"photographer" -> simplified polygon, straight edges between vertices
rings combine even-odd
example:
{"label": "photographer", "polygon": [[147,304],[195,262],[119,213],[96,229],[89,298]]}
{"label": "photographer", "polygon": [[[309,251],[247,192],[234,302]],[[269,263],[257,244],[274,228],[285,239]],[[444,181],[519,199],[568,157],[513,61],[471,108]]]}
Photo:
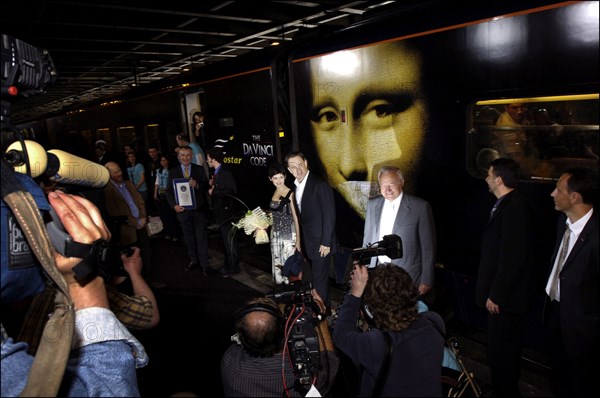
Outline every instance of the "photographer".
{"label": "photographer", "polygon": [[[350,294],[346,295],[340,308],[333,335],[334,345],[361,367],[358,396],[442,396],[441,383],[441,365],[443,356],[445,327],[440,316],[433,312],[418,313],[417,303],[419,294],[409,274],[401,268],[388,263],[368,271],[366,267],[356,264],[351,275],[351,285]],[[371,328],[363,332],[356,329],[357,318],[361,307],[361,298],[365,299],[363,309]],[[391,345],[388,349],[386,341]]]}
{"label": "photographer", "polygon": [[[110,310],[114,313],[117,318],[128,330],[133,331],[150,329],[158,325],[160,318],[157,301],[154,294],[141,275],[142,265],[139,248],[131,248],[131,253],[121,254],[119,261],[122,261],[124,271],[128,275],[109,276],[110,282],[105,285]],[[18,340],[29,344],[28,352],[35,356],[45,324],[48,319],[47,315],[53,311],[56,292],[56,288],[46,287],[44,292],[34,297],[20,329]]]}
{"label": "photographer", "polygon": [[[293,359],[290,355],[287,337],[291,329],[295,327],[296,319],[292,316],[285,316],[274,299],[264,297],[252,299],[236,313],[235,329],[239,342],[229,347],[222,358],[221,371],[224,395],[228,397],[238,396],[287,397],[305,396],[308,388],[300,384],[294,373]],[[339,366],[339,361],[330,340],[326,322],[322,321],[315,327],[319,340],[319,369],[312,374],[312,387],[317,389],[321,395],[325,395],[333,383]],[[315,289],[311,289],[312,298],[322,312],[326,309]]]}
{"label": "photographer", "polygon": [[[146,353],[140,343],[127,331],[110,310],[103,279],[96,277],[82,286],[75,280],[72,268],[81,262],[81,259],[66,258],[54,252],[56,266],[66,281],[75,307],[75,322],[73,343],[58,395],[73,396],[139,396],[135,367],[145,366],[147,359]],[[108,240],[110,236],[97,208],[88,201],[80,197],[65,194],[57,191],[49,194],[48,199],[68,233],[78,242],[90,244],[100,239]],[[25,388],[29,374],[32,369],[33,357],[26,353],[27,345],[21,342],[14,342],[6,333],[2,326],[1,368],[2,372],[2,396],[16,396]],[[65,331],[55,330],[56,335],[43,337],[67,338]],[[5,183],[5,167],[1,180]],[[56,369],[44,369],[50,373]],[[96,333],[91,333],[91,325]],[[6,276],[4,272],[3,264],[3,280]]]}

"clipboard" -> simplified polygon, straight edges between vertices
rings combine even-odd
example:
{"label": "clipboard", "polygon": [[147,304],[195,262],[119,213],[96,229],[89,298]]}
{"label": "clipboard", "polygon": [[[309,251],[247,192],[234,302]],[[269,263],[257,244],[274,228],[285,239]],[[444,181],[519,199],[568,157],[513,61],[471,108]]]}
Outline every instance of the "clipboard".
{"label": "clipboard", "polygon": [[190,185],[188,178],[177,178],[173,180],[173,187],[175,196],[176,204],[188,210],[196,209],[196,201],[194,189]]}

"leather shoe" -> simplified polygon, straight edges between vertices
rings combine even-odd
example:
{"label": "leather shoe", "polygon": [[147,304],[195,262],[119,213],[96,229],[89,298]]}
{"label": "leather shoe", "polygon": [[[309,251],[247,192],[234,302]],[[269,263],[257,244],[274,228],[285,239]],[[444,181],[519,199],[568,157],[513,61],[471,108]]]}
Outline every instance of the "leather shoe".
{"label": "leather shoe", "polygon": [[185,267],[184,266],[184,271],[188,272],[190,271],[197,266],[197,263],[191,262],[190,264]]}
{"label": "leather shoe", "polygon": [[236,269],[232,270],[227,270],[223,272],[220,273],[222,273],[222,277],[227,278],[232,276],[236,274],[238,274],[242,271],[239,269]]}

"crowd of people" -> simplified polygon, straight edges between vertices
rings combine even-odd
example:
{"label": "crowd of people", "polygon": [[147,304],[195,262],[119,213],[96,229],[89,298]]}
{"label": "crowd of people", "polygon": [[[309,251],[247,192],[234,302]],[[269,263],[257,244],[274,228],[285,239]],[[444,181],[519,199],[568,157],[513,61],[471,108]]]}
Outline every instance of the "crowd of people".
{"label": "crowd of people", "polygon": [[[384,164],[376,174],[380,193],[367,202],[362,245],[366,247],[395,234],[402,238],[403,254],[399,259],[380,252],[364,265],[355,261],[348,280],[349,288],[339,308],[333,308],[329,290],[330,264],[338,246],[336,234],[336,210],[332,186],[310,169],[306,155],[296,150],[285,157],[284,164],[271,164],[267,176],[275,188],[268,207],[273,219],[270,234],[273,287],[310,282],[312,298],[318,306],[319,321],[313,326],[328,335],[327,317],[337,312],[332,338],[324,338],[312,386],[322,394],[328,393],[339,369],[341,352],[348,357],[358,370],[357,396],[441,396],[441,372],[446,338],[444,320],[433,311],[419,311],[419,301],[427,303],[433,290],[437,243],[434,216],[429,202],[404,191],[405,179],[400,167]],[[112,241],[120,250],[124,272],[107,280],[98,276],[82,286],[60,254],[55,254],[57,267],[67,281],[75,307],[75,340],[61,389],[66,395],[138,395],[135,368],[146,363],[143,347],[126,329],[152,328],[159,323],[159,311],[152,289],[164,287],[160,270],[154,268],[146,225],[151,214],[161,217],[164,239],[184,241],[189,262],[182,267],[187,273],[197,267],[205,277],[214,271],[209,265],[208,228],[214,222],[224,246],[224,261],[218,273],[226,278],[241,272],[238,242],[232,223],[232,210],[237,191],[235,174],[224,164],[223,149],[194,150],[186,134],[179,134],[176,166],[155,146],[148,147],[148,156],[138,157],[133,147],[128,145],[124,160],[111,154],[102,140],[97,142],[93,156],[109,170],[110,179],[98,203],[59,191],[50,191],[47,198],[75,242]],[[599,346],[598,220],[593,208],[598,192],[598,174],[585,168],[571,168],[563,173],[552,194],[556,209],[564,214],[559,224],[552,270],[548,277],[545,315],[551,338],[553,379],[557,395],[591,389],[591,369]],[[531,309],[532,238],[535,233],[531,213],[532,203],[518,190],[519,162],[506,156],[491,161],[486,179],[487,187],[497,200],[483,229],[475,302],[487,312],[487,357],[494,395],[519,395],[520,362],[523,318]],[[295,382],[293,364],[286,360],[287,332],[285,315],[279,303],[262,297],[246,304],[236,316],[235,326],[239,342],[225,352],[220,366],[225,396],[298,396],[307,392]],[[2,328],[2,395],[18,394],[24,387],[41,334],[11,339]],[[92,315],[97,323],[119,325],[120,334],[91,341],[81,336],[81,324]],[[46,289],[37,301],[35,315],[27,324],[28,331],[42,330],[45,319],[39,315],[51,311],[55,290]],[[294,275],[283,275],[287,262],[299,254],[303,260],[302,269]],[[122,372],[106,372],[104,378],[97,375],[109,364]],[[195,134],[202,132],[201,118],[195,118]],[[89,363],[93,374],[74,364]],[[286,182],[289,173],[294,182]]]}

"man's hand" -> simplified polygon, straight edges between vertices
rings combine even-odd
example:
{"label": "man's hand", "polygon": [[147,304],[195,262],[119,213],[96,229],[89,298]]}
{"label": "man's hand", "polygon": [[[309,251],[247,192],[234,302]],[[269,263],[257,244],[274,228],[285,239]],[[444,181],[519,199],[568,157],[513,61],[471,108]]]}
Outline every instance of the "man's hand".
{"label": "man's hand", "polygon": [[430,291],[431,291],[432,287],[432,286],[424,284],[420,284],[418,288],[419,294],[422,296],[426,294]]}
{"label": "man's hand", "polygon": [[134,274],[141,275],[142,269],[143,263],[142,265],[142,260],[140,254],[140,250],[138,247],[134,247],[133,254],[129,257],[124,254],[121,255],[121,259],[123,263],[123,266],[126,272],[130,275]]}
{"label": "man's hand", "polygon": [[354,296],[358,298],[362,297],[365,288],[368,280],[368,271],[367,267],[361,265],[355,262],[353,270],[350,275],[351,289],[350,293]]}
{"label": "man's hand", "polygon": [[492,300],[488,298],[486,302],[486,308],[490,314],[495,315],[495,314],[499,314],[500,310],[499,306],[492,301]]}
{"label": "man's hand", "polygon": [[[63,193],[59,191],[55,191],[48,194],[48,199],[63,225],[66,231],[75,241],[80,243],[91,244],[100,239],[109,241],[111,236],[109,231],[104,222],[97,207],[83,197]],[[55,258],[57,267],[70,283],[73,279],[73,275],[72,268],[83,260],[76,258],[66,258],[57,253]]]}
{"label": "man's hand", "polygon": [[147,224],[147,220],[146,218],[142,218],[138,220],[138,225],[137,223],[136,229],[140,230],[145,228]]}
{"label": "man's hand", "polygon": [[[90,201],[78,196],[66,194],[59,191],[55,191],[48,194],[48,199],[67,232],[76,242],[90,244],[100,239],[110,240],[110,233],[103,220],[98,209]],[[75,280],[72,268],[83,260],[78,258],[66,258],[56,252],[55,257],[56,266],[63,275],[69,286],[69,291],[76,310],[95,307],[109,308],[103,279],[98,277],[81,287]]]}
{"label": "man's hand", "polygon": [[324,246],[325,245],[320,245],[319,252],[321,257],[326,257],[330,252],[330,247]]}

